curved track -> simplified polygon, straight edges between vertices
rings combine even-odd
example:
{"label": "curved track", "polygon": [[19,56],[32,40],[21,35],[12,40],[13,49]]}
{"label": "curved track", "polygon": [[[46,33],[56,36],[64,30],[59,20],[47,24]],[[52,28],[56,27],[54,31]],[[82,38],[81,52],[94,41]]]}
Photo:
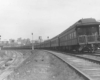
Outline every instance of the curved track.
{"label": "curved track", "polygon": [[67,63],[71,65],[72,66],[81,73],[85,76],[90,80],[100,80],[100,74],[99,76],[100,72],[100,61],[95,60],[80,56],[72,55],[65,55],[57,52],[49,51],[51,53],[57,56]]}

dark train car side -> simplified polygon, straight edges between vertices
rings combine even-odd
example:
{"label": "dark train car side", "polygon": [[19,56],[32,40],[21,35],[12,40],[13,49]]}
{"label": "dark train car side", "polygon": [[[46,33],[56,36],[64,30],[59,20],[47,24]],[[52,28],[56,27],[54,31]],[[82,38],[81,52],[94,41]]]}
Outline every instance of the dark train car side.
{"label": "dark train car side", "polygon": [[45,42],[45,41],[42,43],[40,43],[40,47],[42,44],[42,49],[44,46],[44,48],[48,47],[49,50],[49,48],[52,49],[66,50],[79,51],[92,51],[92,52],[96,50],[100,47],[100,25],[99,27],[100,23],[99,21],[98,23],[95,19],[91,18],[87,18],[85,19],[81,19],[67,29],[57,36],[51,39],[50,40]]}
{"label": "dark train car side", "polygon": [[76,31],[76,25],[75,27],[76,23],[70,27],[63,32],[59,35],[59,41],[60,45],[59,45],[61,50],[69,50],[77,48],[75,47],[78,46],[78,43]]}
{"label": "dark train car side", "polygon": [[77,22],[62,33],[59,35],[59,40],[60,38],[59,42],[60,40],[60,48],[64,50],[81,51],[90,51],[92,52],[96,50],[100,45],[100,44],[99,40],[100,42],[99,38],[100,34],[99,36],[100,33],[99,28],[100,22],[98,22],[94,19],[92,18],[88,18],[86,19],[82,19]]}
{"label": "dark train car side", "polygon": [[55,37],[50,40],[51,42],[51,49],[56,50],[60,49],[59,48],[59,36],[57,36]]}
{"label": "dark train car side", "polygon": [[42,45],[44,45],[43,48],[46,49],[50,49],[51,45],[51,41],[49,40],[45,40],[47,41],[44,41]]}

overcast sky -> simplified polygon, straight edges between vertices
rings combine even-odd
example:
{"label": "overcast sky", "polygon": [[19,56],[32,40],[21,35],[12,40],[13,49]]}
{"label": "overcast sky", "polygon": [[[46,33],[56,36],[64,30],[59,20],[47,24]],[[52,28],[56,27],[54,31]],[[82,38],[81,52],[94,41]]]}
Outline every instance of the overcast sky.
{"label": "overcast sky", "polygon": [[0,0],[0,33],[2,40],[7,39],[7,40],[11,38],[14,39],[16,39],[20,37],[25,38],[30,38],[31,40],[31,34],[33,31],[34,35],[34,39],[38,39],[38,36],[42,36],[43,39],[46,39],[48,35],[51,38],[57,35],[66,29],[73,24],[78,20],[82,18],[95,18],[96,20],[100,20],[100,0]]}

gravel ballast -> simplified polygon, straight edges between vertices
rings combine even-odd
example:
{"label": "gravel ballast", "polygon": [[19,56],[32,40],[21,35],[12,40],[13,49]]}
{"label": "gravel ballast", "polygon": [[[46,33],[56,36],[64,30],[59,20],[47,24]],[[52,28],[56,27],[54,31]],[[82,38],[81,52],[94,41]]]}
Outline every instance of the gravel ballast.
{"label": "gravel ballast", "polygon": [[15,69],[14,68],[14,72],[10,75],[9,75],[7,80],[87,80],[83,78],[84,77],[80,75],[75,71],[67,64],[63,61],[58,58],[52,54],[42,51],[40,51],[34,50],[31,55],[31,56],[26,59],[22,64]]}

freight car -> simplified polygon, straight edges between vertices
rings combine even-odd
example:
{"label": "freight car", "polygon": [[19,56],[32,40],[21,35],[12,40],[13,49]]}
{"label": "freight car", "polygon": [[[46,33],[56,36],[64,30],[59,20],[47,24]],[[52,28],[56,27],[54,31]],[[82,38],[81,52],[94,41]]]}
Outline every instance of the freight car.
{"label": "freight car", "polygon": [[43,43],[39,44],[38,43],[38,48],[42,45],[41,49],[42,48],[46,48],[47,47],[53,49],[65,50],[80,51],[89,51],[94,52],[96,50],[100,47],[100,25],[99,27],[100,23],[100,22],[99,22],[92,18],[88,18],[84,19],[81,19],[67,29],[60,34],[53,38],[48,41],[46,41],[46,44],[49,46],[46,46],[44,45],[45,41]]}

